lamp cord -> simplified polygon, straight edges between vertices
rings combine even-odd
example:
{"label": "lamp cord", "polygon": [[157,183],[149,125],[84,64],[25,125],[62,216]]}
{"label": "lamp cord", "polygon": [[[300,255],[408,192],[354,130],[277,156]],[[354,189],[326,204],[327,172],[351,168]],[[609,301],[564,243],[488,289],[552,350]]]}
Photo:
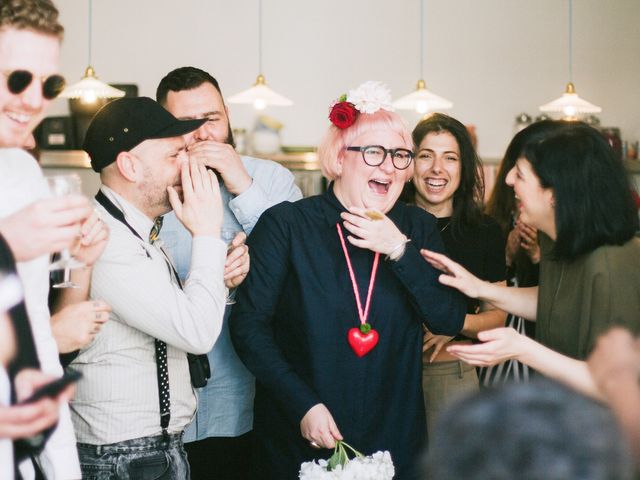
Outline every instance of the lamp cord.
{"label": "lamp cord", "polygon": [[87,64],[88,66],[92,66],[91,62],[92,42],[92,0],[88,0],[88,60]]}
{"label": "lamp cord", "polygon": [[262,67],[262,0],[258,0],[258,54],[259,68],[258,70],[259,74],[263,74]]}
{"label": "lamp cord", "polygon": [[419,18],[420,22],[420,79],[424,79],[424,0],[420,0],[420,14]]}
{"label": "lamp cord", "polygon": [[569,80],[572,84],[573,80],[573,70],[572,37],[573,37],[572,33],[572,29],[573,21],[572,22],[573,15],[572,0],[568,0],[569,16],[569,28],[568,32],[569,36],[568,42],[569,52]]}

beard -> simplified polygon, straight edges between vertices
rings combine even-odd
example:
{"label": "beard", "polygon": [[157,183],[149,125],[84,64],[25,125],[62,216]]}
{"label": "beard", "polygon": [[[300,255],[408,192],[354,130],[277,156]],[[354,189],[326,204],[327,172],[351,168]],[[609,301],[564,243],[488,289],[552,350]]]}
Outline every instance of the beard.
{"label": "beard", "polygon": [[230,122],[228,121],[227,125],[228,131],[227,137],[224,141],[225,144],[231,145],[235,150],[236,146],[235,141],[233,135],[232,130],[230,126]]}

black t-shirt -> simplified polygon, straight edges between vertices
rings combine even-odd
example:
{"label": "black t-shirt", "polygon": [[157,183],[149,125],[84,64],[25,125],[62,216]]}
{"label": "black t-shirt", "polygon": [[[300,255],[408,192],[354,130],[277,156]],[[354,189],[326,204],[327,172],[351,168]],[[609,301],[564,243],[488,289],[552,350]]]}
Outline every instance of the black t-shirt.
{"label": "black t-shirt", "polygon": [[[498,224],[490,217],[484,215],[478,225],[455,228],[451,223],[451,217],[443,217],[437,219],[439,230],[448,256],[480,279],[492,282],[504,281],[506,277],[505,252],[505,239]],[[467,313],[478,313],[480,304],[479,300],[466,297],[467,303]],[[457,335],[456,340],[467,339],[464,335]]]}

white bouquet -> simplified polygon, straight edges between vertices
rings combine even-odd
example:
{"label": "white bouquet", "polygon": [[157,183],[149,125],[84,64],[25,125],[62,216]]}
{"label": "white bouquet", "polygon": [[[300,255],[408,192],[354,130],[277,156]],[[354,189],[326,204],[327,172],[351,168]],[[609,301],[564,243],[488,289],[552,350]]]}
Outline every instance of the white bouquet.
{"label": "white bouquet", "polygon": [[[306,462],[301,465],[299,476],[299,480],[392,480],[395,473],[395,469],[389,451],[379,451],[369,456],[365,456],[343,441],[337,441],[334,453],[328,460]],[[350,461],[345,447],[350,449],[356,456]]]}

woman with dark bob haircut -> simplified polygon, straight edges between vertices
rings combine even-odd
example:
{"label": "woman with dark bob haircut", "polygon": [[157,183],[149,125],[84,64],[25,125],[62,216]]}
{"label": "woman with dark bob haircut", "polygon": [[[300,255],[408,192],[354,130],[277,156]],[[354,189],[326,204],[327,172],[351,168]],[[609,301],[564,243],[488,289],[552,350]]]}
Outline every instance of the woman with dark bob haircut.
{"label": "woman with dark bob haircut", "polygon": [[510,328],[501,328],[481,332],[477,337],[486,343],[447,347],[450,353],[471,364],[486,366],[514,358],[545,374],[567,382],[566,361],[584,360],[592,349],[598,336],[614,325],[623,325],[636,334],[640,331],[640,238],[633,237],[639,225],[629,183],[623,165],[597,130],[581,123],[564,126],[525,148],[523,153],[507,176],[507,183],[513,186],[519,202],[520,215],[524,222],[538,229],[541,254],[539,286],[527,288],[502,287],[478,279],[459,265],[441,254],[423,251],[423,257],[446,273],[439,278],[442,283],[457,288],[468,296],[486,301],[503,310],[536,321],[536,342]]}
{"label": "woman with dark bob haircut", "polygon": [[[480,171],[481,165],[466,127],[456,119],[441,113],[434,113],[419,122],[412,133],[416,155],[413,181],[405,187],[405,200],[418,206],[435,216],[447,255],[481,279],[493,282],[503,282],[505,278],[504,238],[500,228],[494,220],[482,214],[483,183]],[[462,331],[456,337],[437,335],[427,330],[424,335],[422,381],[429,434],[439,411],[457,397],[479,389],[479,381],[476,368],[461,361],[441,348],[446,345],[470,345],[480,331],[505,325],[506,313],[483,302],[467,297],[467,309]]]}

